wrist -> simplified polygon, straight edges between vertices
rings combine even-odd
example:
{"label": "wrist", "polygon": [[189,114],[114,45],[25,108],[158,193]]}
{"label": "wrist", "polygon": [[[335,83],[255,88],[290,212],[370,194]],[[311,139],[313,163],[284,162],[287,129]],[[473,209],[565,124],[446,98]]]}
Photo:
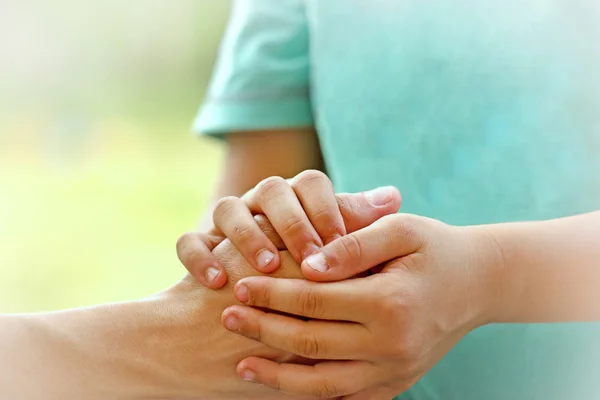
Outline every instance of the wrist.
{"label": "wrist", "polygon": [[467,228],[474,244],[474,253],[472,260],[473,275],[477,277],[474,290],[476,294],[474,302],[480,305],[476,326],[504,321],[507,307],[513,295],[508,274],[504,245],[500,240],[495,229],[495,225],[468,226]]}

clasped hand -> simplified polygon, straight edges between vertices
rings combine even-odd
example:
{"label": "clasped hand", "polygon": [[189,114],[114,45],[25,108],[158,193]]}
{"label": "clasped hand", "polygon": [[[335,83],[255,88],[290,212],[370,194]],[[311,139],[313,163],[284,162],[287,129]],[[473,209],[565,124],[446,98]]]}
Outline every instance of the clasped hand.
{"label": "clasped hand", "polygon": [[[216,208],[214,237],[227,237],[254,268],[271,271],[278,267],[277,250],[266,264],[259,254],[273,246],[258,229],[252,214],[261,213],[266,215],[294,258],[300,263],[305,280],[255,276],[242,279],[235,284],[235,296],[243,305],[231,305],[222,314],[222,323],[226,329],[274,348],[316,361],[310,365],[275,361],[252,356],[239,361],[237,370],[240,377],[287,393],[325,398],[343,397],[348,400],[376,400],[390,399],[414,384],[469,331],[487,322],[500,299],[502,277],[496,276],[501,258],[493,239],[482,227],[454,227],[435,220],[406,214],[396,214],[400,201],[399,193],[393,188],[382,188],[367,194],[335,195],[325,175],[310,170],[288,182],[281,179],[267,180],[241,199],[227,198]],[[208,268],[221,268],[209,258],[194,255],[210,252],[210,244],[198,236],[186,235],[178,244],[180,258],[188,269],[205,282]],[[370,225],[363,222],[376,214],[381,217]],[[223,285],[227,276],[219,269],[218,277]]]}

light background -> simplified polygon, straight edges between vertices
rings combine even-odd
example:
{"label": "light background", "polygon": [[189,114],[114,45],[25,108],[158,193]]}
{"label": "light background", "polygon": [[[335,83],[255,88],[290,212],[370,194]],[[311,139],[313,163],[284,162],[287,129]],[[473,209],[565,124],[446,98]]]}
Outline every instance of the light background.
{"label": "light background", "polygon": [[180,234],[196,227],[219,167],[220,145],[191,135],[190,125],[202,98],[229,10],[228,0],[130,0],[126,1],[54,0],[0,0],[0,312],[21,312],[42,311],[138,298],[158,291],[174,283],[184,272],[175,255],[175,241]]}

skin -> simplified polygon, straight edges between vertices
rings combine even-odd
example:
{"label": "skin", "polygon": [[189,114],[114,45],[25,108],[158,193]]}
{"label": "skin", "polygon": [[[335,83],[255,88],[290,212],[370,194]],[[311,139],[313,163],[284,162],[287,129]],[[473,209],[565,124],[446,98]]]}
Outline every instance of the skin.
{"label": "skin", "polygon": [[[599,261],[600,212],[547,221],[463,227],[449,226],[439,221],[412,215],[400,214],[383,217],[369,226],[333,241],[302,262],[303,275],[314,281],[278,279],[268,276],[244,278],[235,285],[236,298],[247,306],[235,305],[227,308],[222,315],[223,324],[228,330],[273,347],[322,362],[310,366],[275,362],[255,357],[244,359],[237,366],[239,374],[286,393],[305,394],[323,398],[341,396],[347,400],[388,399],[410,387],[422,376],[468,332],[485,324],[499,322],[556,322],[600,320],[597,290],[600,274]],[[377,273],[366,277],[341,281],[378,266]]]}
{"label": "skin", "polygon": [[[309,393],[316,396],[342,395],[351,400],[378,400],[389,399],[412,385],[467,332],[486,323],[501,322],[546,322],[600,320],[595,294],[600,272],[596,259],[600,259],[595,238],[600,237],[600,222],[597,213],[549,221],[466,227],[454,227],[422,217],[405,215],[387,217],[364,229],[334,240],[323,240],[323,248],[311,258],[302,257],[302,274],[315,282],[339,281],[368,270],[381,273],[346,282],[323,284],[299,281],[274,280],[267,277],[243,280],[236,288],[238,300],[254,307],[234,306],[224,311],[222,321],[230,330],[268,345],[312,358],[331,360],[308,367],[286,363],[280,364],[251,357],[238,364],[238,374],[253,377],[254,381],[289,393]],[[261,269],[251,258],[256,248],[269,246],[261,236],[253,243],[237,240],[236,246],[252,266]],[[300,211],[294,205],[291,218],[313,220],[314,208]],[[295,155],[304,160],[320,160],[320,152],[303,149]],[[332,190],[326,184],[309,192],[315,198],[327,198]],[[241,196],[247,207],[246,215],[257,212],[256,203]],[[299,319],[268,312],[269,309],[303,317]],[[215,219],[237,219],[235,213],[224,213]],[[336,209],[329,203],[330,211],[319,210],[319,214],[335,215]],[[372,334],[361,337],[357,325],[365,327]],[[307,229],[298,237],[312,238],[315,232]],[[235,235],[235,229],[220,233],[222,238]],[[284,142],[278,152],[293,152]],[[301,196],[293,186],[296,206]],[[292,245],[301,248],[303,243],[300,239]],[[289,332],[295,332],[296,341],[290,339]],[[277,212],[290,212],[282,205]],[[321,228],[313,227],[323,239]],[[192,264],[182,259],[188,270]]]}
{"label": "skin", "polygon": [[[281,181],[283,177],[292,177],[306,170],[324,171],[323,160],[316,133],[313,128],[297,127],[261,131],[233,132],[227,135],[225,146],[225,156],[220,170],[221,172],[208,207],[209,211],[203,219],[197,232],[186,235],[179,239],[178,248],[190,246],[195,255],[195,260],[185,267],[204,286],[215,289],[221,288],[227,281],[227,270],[212,254],[211,250],[228,236],[235,243],[239,245],[238,235],[248,234],[248,225],[252,226],[252,232],[261,238],[261,248],[257,249],[246,246],[236,246],[243,249],[247,261],[258,271],[266,273],[275,271],[279,266],[280,260],[273,248],[273,244],[257,231],[254,222],[248,219],[248,213],[244,212],[243,226],[233,226],[237,230],[229,231],[226,235],[213,221],[213,210],[218,207],[215,217],[234,206],[232,201],[253,189],[262,181],[266,179],[262,188],[268,191],[269,181]],[[288,233],[279,225],[278,230],[295,255],[297,261],[301,261],[297,256],[307,244],[303,242],[298,243],[293,233]],[[255,201],[256,196],[243,198],[245,205],[256,211],[260,209],[273,217],[271,210],[264,202]],[[275,255],[270,263],[262,264],[257,257],[258,251],[266,249]],[[319,241],[313,230],[308,238],[315,242]],[[303,227],[305,233],[313,228],[306,223]],[[189,236],[194,236],[193,240],[188,242]]]}
{"label": "skin", "polygon": [[[390,187],[377,191],[352,195],[346,194],[334,194],[331,182],[323,172],[323,161],[316,133],[312,128],[290,128],[268,131],[253,131],[227,134],[226,153],[219,179],[213,193],[209,214],[204,219],[198,231],[186,233],[179,238],[177,245],[179,259],[198,282],[208,288],[219,289],[227,282],[226,268],[210,252],[224,239],[228,238],[244,256],[245,260],[259,272],[271,273],[279,267],[280,261],[273,244],[258,228],[251,215],[260,214],[266,215],[296,261],[300,263],[307,256],[348,231],[357,229],[345,215],[358,210],[368,219],[396,212],[401,202],[401,197],[397,189]],[[281,177],[294,177],[287,180]]]}
{"label": "skin", "polygon": [[[136,301],[42,314],[0,316],[0,397],[29,400],[74,398],[97,399],[115,398],[132,399],[310,399],[315,397],[286,395],[267,387],[254,385],[238,378],[235,368],[240,359],[250,356],[258,356],[277,361],[311,362],[291,353],[271,348],[226,331],[221,327],[220,314],[228,306],[237,303],[233,295],[233,286],[240,278],[258,273],[246,263],[230,242],[225,240],[214,249],[214,256],[225,265],[236,266],[228,269],[229,281],[222,290],[213,291],[201,286],[189,275],[172,287],[154,296]],[[299,266],[287,251],[280,251],[281,266],[274,276],[297,279],[301,277]],[[284,248],[284,244],[264,217],[257,216],[257,223],[278,248]]]}
{"label": "skin", "polygon": [[265,273],[273,272],[280,263],[276,247],[260,229],[252,215],[260,214],[267,217],[292,256],[298,263],[332,241],[363,226],[366,221],[374,221],[383,216],[397,211],[401,202],[400,192],[392,187],[383,187],[364,193],[335,195],[329,178],[320,171],[308,170],[287,181],[279,177],[265,179],[242,197],[227,196],[218,201],[213,212],[214,227],[206,233],[186,233],[178,240],[177,250],[180,261],[199,282],[206,283],[210,279],[214,284],[206,286],[216,288],[214,282],[224,283],[227,277],[219,271],[210,250],[225,238],[229,239],[244,257],[246,261],[258,271]]}
{"label": "skin", "polygon": [[[124,398],[265,399],[296,398],[240,381],[235,373],[235,364],[246,356],[255,355],[281,361],[288,360],[307,361],[282,351],[272,349],[226,332],[220,325],[220,313],[226,306],[237,303],[232,294],[233,284],[242,277],[259,273],[246,262],[221,232],[214,236],[212,218],[205,232],[197,234],[205,250],[209,248],[208,261],[219,268],[216,281],[207,282],[203,270],[196,276],[203,285],[223,288],[218,293],[202,287],[190,276],[160,294],[136,301],[42,314],[14,315],[0,315],[0,398],[41,399],[84,398],[89,399]],[[222,176],[213,195],[215,199],[230,195],[241,195],[261,180],[272,175],[291,176],[305,169],[323,167],[315,131],[306,127],[229,135]],[[288,251],[275,251],[278,271],[272,276],[301,278],[298,265]],[[278,249],[286,247],[265,218],[261,230],[268,226],[266,240]],[[357,223],[369,224],[380,216],[396,210],[371,213],[374,219]],[[197,254],[190,259],[204,259]],[[266,151],[268,158],[262,156]]]}
{"label": "skin", "polygon": [[[264,386],[258,386],[239,379],[235,371],[239,360],[252,356],[282,362],[310,364],[314,361],[264,345],[226,331],[221,325],[220,316],[225,307],[238,303],[233,294],[233,286],[240,278],[261,274],[247,263],[229,240],[223,240],[213,248],[213,256],[223,265],[227,266],[228,282],[220,291],[214,291],[201,286],[189,275],[172,287],[154,296],[136,301],[42,314],[0,316],[0,398],[39,399],[85,398],[90,399],[120,398],[133,399],[159,398],[200,399],[313,399],[314,396],[285,394]],[[265,215],[253,216],[253,222],[276,248],[281,266],[272,276],[284,279],[302,279],[300,268]],[[399,197],[397,203],[390,202],[387,207],[375,208],[366,202],[364,209],[355,201],[356,207],[343,213],[348,226],[359,229],[370,224],[382,215],[398,211]],[[358,196],[348,195],[350,200]],[[33,378],[37,384],[29,384]]]}
{"label": "skin", "polygon": [[[232,292],[234,283],[240,278],[258,273],[247,264],[229,241],[224,241],[213,250],[215,256],[222,264],[236,266],[229,269],[229,282],[221,291],[213,291],[199,285],[189,275],[172,287],[157,295],[136,301],[42,314],[0,316],[0,398],[17,398],[26,400],[78,398],[93,399],[119,398],[128,399],[303,399],[311,396],[288,396],[266,387],[251,384],[239,379],[234,368],[240,359],[252,355],[279,361],[304,361],[288,352],[273,349],[239,336],[231,334],[221,327],[220,314],[228,306],[237,303]],[[286,250],[279,254],[282,263],[275,276],[291,278],[301,278],[298,265]],[[275,242],[279,244],[272,228],[266,228]]]}

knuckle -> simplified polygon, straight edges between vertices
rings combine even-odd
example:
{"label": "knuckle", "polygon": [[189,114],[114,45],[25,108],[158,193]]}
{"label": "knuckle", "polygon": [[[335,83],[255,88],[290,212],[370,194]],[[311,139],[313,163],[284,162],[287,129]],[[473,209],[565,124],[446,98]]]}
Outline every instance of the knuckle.
{"label": "knuckle", "polygon": [[311,215],[310,218],[314,226],[320,230],[322,235],[332,235],[337,233],[338,235],[342,236],[345,231],[343,227],[343,221],[338,219],[338,215],[340,214],[338,209],[334,209],[328,208],[326,204],[322,204],[323,208]]}
{"label": "knuckle", "polygon": [[327,208],[323,208],[315,213],[312,217],[311,219],[314,220],[314,223],[330,223],[330,222],[334,217],[334,213],[331,209]]}
{"label": "knuckle", "polygon": [[280,194],[281,194],[284,189],[289,186],[286,181],[286,180],[281,177],[277,176],[273,176],[263,180],[257,185],[256,192],[258,196],[260,201],[264,201],[271,198],[275,197]]}
{"label": "knuckle", "polygon": [[313,333],[305,331],[298,334],[294,337],[293,341],[293,345],[294,353],[301,356],[309,358],[314,358],[319,357],[322,353],[322,348],[319,342]]}
{"label": "knuckle", "polygon": [[346,195],[340,195],[336,196],[338,201],[338,205],[341,209],[345,209],[348,214],[353,215],[357,214],[362,208],[359,199],[355,196],[344,194]]}
{"label": "knuckle", "polygon": [[399,296],[393,295],[384,295],[384,298],[380,299],[378,307],[386,314],[390,315],[394,315],[400,313],[404,307],[404,304],[402,300],[400,300]]}
{"label": "knuckle", "polygon": [[324,239],[342,237],[346,232],[344,219],[337,217],[341,214],[337,208],[333,210],[329,208],[323,203],[323,208],[312,215],[310,217],[313,227],[317,229],[318,234]]}
{"label": "knuckle", "polygon": [[243,225],[235,225],[232,229],[232,237],[236,242],[246,243],[252,241],[256,236],[253,228],[249,226]]}
{"label": "knuckle", "polygon": [[390,214],[382,217],[378,220],[375,223],[375,224],[390,228],[395,227],[395,226],[400,224],[401,218],[402,217],[398,214]]}
{"label": "knuckle", "polygon": [[335,195],[342,217],[344,225],[347,227],[350,226],[352,221],[350,219],[351,216],[355,215],[354,208],[351,201],[348,196],[342,195]]}
{"label": "knuckle", "polygon": [[186,233],[179,238],[176,245],[177,249],[177,255],[182,264],[189,270],[193,267],[201,266],[203,260],[205,255],[205,251],[203,251],[202,243],[194,240],[194,233]]}
{"label": "knuckle", "polygon": [[376,224],[382,224],[381,228],[387,232],[389,232],[389,238],[394,242],[399,241],[405,243],[418,243],[423,244],[423,241],[419,233],[422,222],[420,218],[414,215],[406,214],[391,214],[383,217],[376,222]]}
{"label": "knuckle", "polygon": [[200,266],[202,263],[202,258],[203,260],[202,253],[197,249],[193,249],[186,254],[181,261],[184,266],[189,270],[190,268]]}
{"label": "knuckle", "polygon": [[294,236],[301,233],[304,229],[306,224],[304,218],[299,216],[295,215],[289,217],[283,221],[282,226],[282,231],[283,235],[288,236]]}
{"label": "knuckle", "polygon": [[251,303],[255,305],[269,309],[273,308],[270,289],[268,285],[261,285],[258,289],[254,298],[251,296],[249,305]]}
{"label": "knuckle", "polygon": [[417,233],[417,217],[413,215],[407,214],[396,214],[389,217],[396,217],[390,219],[391,228],[393,229],[396,234],[405,237],[412,238],[416,237]]}
{"label": "knuckle", "polygon": [[301,314],[305,316],[309,316],[314,318],[318,318],[322,316],[324,307],[323,300],[322,296],[310,288],[306,288],[300,291],[297,299],[300,309]]}
{"label": "knuckle", "polygon": [[410,375],[410,368],[414,366],[416,368],[415,364],[417,363],[421,352],[418,351],[421,347],[419,343],[420,334],[413,332],[414,327],[409,326],[412,324],[403,324],[402,332],[395,336],[389,348],[388,356],[393,360],[403,363],[403,369],[407,371]]}
{"label": "knuckle", "polygon": [[263,334],[263,326],[262,321],[259,320],[257,324],[256,325],[255,329],[251,329],[247,332],[250,338],[259,342],[262,340]]}
{"label": "knuckle", "polygon": [[226,196],[228,197],[221,198],[216,204],[213,210],[213,219],[217,219],[224,216],[228,214],[232,211],[235,206],[235,204],[241,201],[240,199],[234,196]]}
{"label": "knuckle", "polygon": [[403,333],[407,331],[415,317],[415,304],[410,294],[404,293],[404,290],[408,291],[412,290],[406,286],[402,287],[403,293],[391,293],[387,295],[383,295],[384,291],[382,293],[383,298],[378,301],[378,308],[389,318],[402,324],[403,328]]}
{"label": "knuckle", "polygon": [[187,232],[182,235],[178,238],[176,243],[176,247],[178,254],[182,253],[182,252],[191,240],[194,235],[193,233]]}
{"label": "knuckle", "polygon": [[275,375],[274,379],[273,380],[272,388],[273,388],[278,391],[280,391],[282,390],[282,386],[281,381],[278,375]]}
{"label": "knuckle", "polygon": [[353,235],[348,235],[341,238],[339,246],[340,250],[345,258],[349,260],[355,260],[358,262],[361,258],[363,254],[362,246],[359,240]]}
{"label": "knuckle", "polygon": [[329,179],[326,174],[321,171],[315,170],[306,170],[297,175],[293,180],[292,187],[296,188],[301,189],[307,185],[311,186],[310,185],[316,181],[323,181],[331,183]]}

